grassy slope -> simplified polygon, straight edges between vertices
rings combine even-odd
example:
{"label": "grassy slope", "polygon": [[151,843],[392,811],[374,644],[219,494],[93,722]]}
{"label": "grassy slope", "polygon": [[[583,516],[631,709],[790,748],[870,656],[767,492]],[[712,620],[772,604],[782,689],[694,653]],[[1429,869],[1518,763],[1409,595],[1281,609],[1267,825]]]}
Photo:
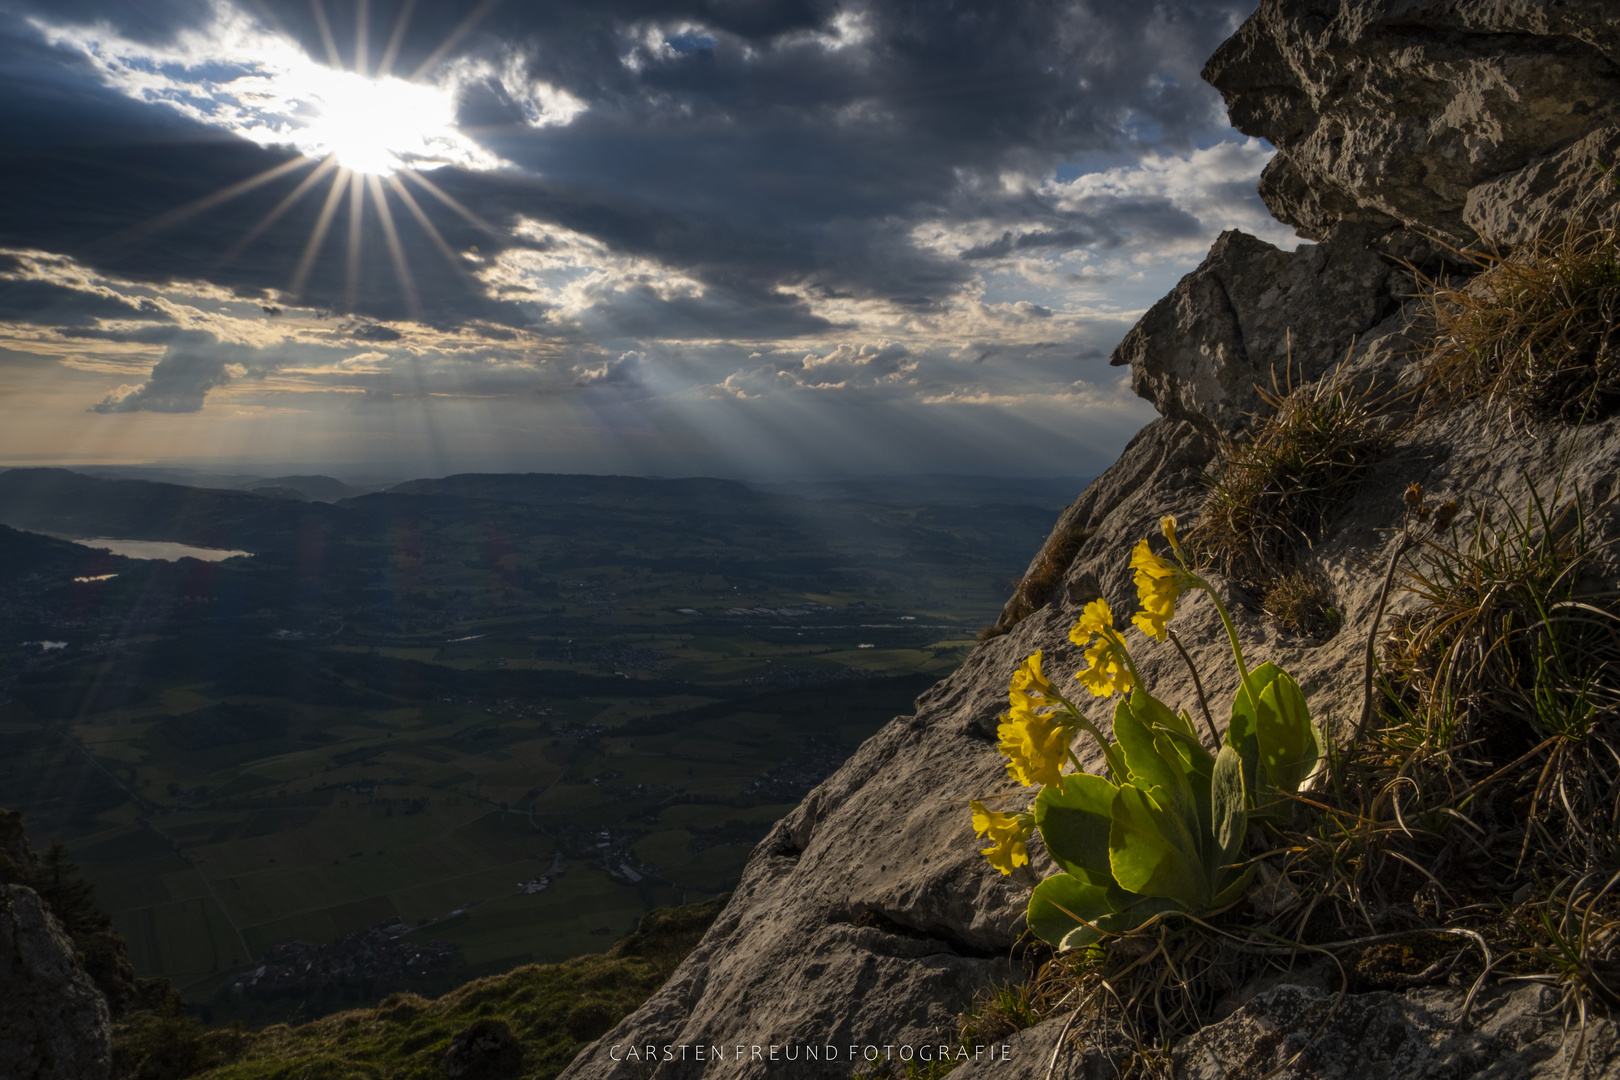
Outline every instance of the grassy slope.
{"label": "grassy slope", "polygon": [[255,1033],[224,1030],[191,1035],[196,1073],[183,1069],[166,1073],[159,1061],[189,1055],[174,1052],[175,1023],[149,1014],[138,1014],[118,1027],[124,1059],[141,1075],[194,1075],[211,1080],[266,1080],[295,1077],[328,1080],[439,1080],[444,1074],[444,1056],[453,1036],[479,1019],[503,1020],[525,1048],[521,1075],[545,1080],[558,1074],[582,1048],[649,997],[697,943],[724,905],[725,897],[707,903],[652,911],[644,916],[637,931],[606,954],[583,956],[559,964],[525,966],[503,975],[477,980],[432,1001],[410,994],[395,994],[373,1008],[336,1014],[300,1026],[276,1025]]}

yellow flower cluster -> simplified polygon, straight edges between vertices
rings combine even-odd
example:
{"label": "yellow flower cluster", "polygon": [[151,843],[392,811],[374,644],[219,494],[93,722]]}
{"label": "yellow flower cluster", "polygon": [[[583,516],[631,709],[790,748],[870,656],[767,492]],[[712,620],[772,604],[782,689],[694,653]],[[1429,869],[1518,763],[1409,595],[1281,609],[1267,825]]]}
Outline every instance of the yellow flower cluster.
{"label": "yellow flower cluster", "polygon": [[1054,689],[1041,672],[1041,652],[1037,651],[1024,661],[1012,678],[1009,690],[1009,709],[998,728],[1001,752],[1008,758],[1007,770],[1012,777],[1025,786],[1059,783],[1060,770],[1066,758],[1074,729]]}
{"label": "yellow flower cluster", "polygon": [[1183,590],[1175,568],[1151,551],[1147,539],[1140,540],[1133,550],[1130,562],[1142,610],[1132,617],[1132,623],[1148,636],[1163,641],[1166,636],[1166,623],[1174,616],[1176,602]]}
{"label": "yellow flower cluster", "polygon": [[1025,813],[1009,814],[987,810],[980,801],[970,801],[974,833],[990,840],[993,846],[980,850],[989,863],[1004,875],[1011,875],[1015,868],[1029,863],[1026,842],[1035,826],[1033,814]]}
{"label": "yellow flower cluster", "polygon": [[1111,609],[1105,600],[1099,598],[1089,603],[1069,635],[1072,642],[1085,648],[1086,669],[1076,673],[1076,677],[1094,696],[1103,697],[1118,693],[1128,693],[1135,685],[1135,677],[1123,640],[1115,629]]}
{"label": "yellow flower cluster", "polygon": [[[1152,552],[1147,540],[1143,539],[1134,547],[1130,562],[1141,608],[1131,621],[1146,635],[1160,641],[1166,640],[1166,624],[1174,615],[1177,601],[1184,590],[1199,586],[1198,579],[1181,566],[1169,562]],[[1178,561],[1183,558],[1176,532],[1176,523],[1173,517],[1167,516],[1161,519],[1161,529]]]}

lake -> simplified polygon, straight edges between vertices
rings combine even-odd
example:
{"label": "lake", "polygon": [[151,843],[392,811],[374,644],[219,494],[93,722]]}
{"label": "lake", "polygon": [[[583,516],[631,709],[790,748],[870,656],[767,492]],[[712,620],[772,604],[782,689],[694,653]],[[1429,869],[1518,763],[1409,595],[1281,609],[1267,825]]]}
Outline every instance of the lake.
{"label": "lake", "polygon": [[122,539],[98,537],[85,539],[74,539],[73,542],[87,547],[108,550],[117,555],[139,559],[175,561],[185,557],[206,561],[219,561],[234,557],[250,557],[252,553],[240,550],[212,549],[171,542]]}

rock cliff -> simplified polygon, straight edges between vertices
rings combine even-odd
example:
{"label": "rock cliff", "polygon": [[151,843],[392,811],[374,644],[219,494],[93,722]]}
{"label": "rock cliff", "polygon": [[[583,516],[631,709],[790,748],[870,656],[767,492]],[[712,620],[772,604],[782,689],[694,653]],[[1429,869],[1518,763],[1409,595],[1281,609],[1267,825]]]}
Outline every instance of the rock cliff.
{"label": "rock cliff", "polygon": [[[1239,232],[1222,235],[1205,262],[1144,316],[1113,356],[1160,414],[1061,516],[1053,535],[1088,535],[1047,604],[979,647],[962,667],[866,744],[757,847],[730,906],[666,986],[571,1065],[568,1080],[644,1077],[845,1077],[870,1063],[849,1058],[853,1047],[930,1046],[949,1041],[956,1016],[977,987],[1009,977],[1031,878],[1003,878],[981,859],[964,804],[997,792],[1028,800],[1007,778],[994,736],[1010,673],[1023,657],[1042,648],[1048,672],[1074,672],[1083,658],[1066,636],[1085,603],[1100,595],[1126,613],[1135,607],[1127,554],[1168,512],[1191,522],[1204,502],[1203,471],[1260,406],[1259,387],[1338,375],[1390,388],[1410,383],[1416,337],[1410,266],[1445,267],[1449,244],[1516,244],[1601,204],[1603,172],[1620,144],[1620,6],[1594,0],[1267,0],[1206,67],[1238,128],[1279,148],[1260,185],[1271,212],[1316,242],[1287,253]],[[1620,433],[1614,422],[1529,429],[1495,423],[1479,405],[1391,428],[1391,445],[1301,561],[1329,584],[1343,626],[1326,644],[1284,629],[1235,589],[1231,596],[1246,648],[1293,671],[1331,731],[1346,732],[1360,711],[1361,659],[1404,488],[1414,481],[1440,496],[1527,498],[1531,488],[1579,485],[1595,510],[1591,526],[1613,537]],[[1535,1018],[1541,999],[1500,989],[1477,1003],[1470,1037],[1453,1030],[1459,1002],[1445,995],[1354,994],[1317,1050],[1280,1075],[1560,1075],[1565,1065],[1557,1024]],[[1188,1041],[1176,1059],[1184,1076],[1222,1076],[1218,1061],[1247,1060],[1255,1076],[1285,1061],[1320,989],[1278,986]],[[1060,1017],[1013,1036],[1011,1062],[965,1065],[959,1076],[1107,1076],[1107,1061],[1072,1047],[1053,1056],[1066,1022]],[[1201,597],[1187,602],[1176,623],[1204,672],[1226,671],[1213,607]],[[1147,683],[1170,705],[1197,708],[1185,666],[1167,645],[1137,655]],[[1372,1030],[1383,1040],[1364,1070],[1324,1054],[1353,1054]],[[1587,1065],[1613,1074],[1613,1041],[1594,1036]],[[1233,683],[1207,685],[1211,700],[1230,700]],[[1031,850],[1036,873],[1051,868],[1043,852]]]}
{"label": "rock cliff", "polygon": [[10,1080],[104,1080],[109,1074],[111,1028],[107,1003],[76,958],[72,943],[34,891],[20,885],[0,885],[0,1076]]}

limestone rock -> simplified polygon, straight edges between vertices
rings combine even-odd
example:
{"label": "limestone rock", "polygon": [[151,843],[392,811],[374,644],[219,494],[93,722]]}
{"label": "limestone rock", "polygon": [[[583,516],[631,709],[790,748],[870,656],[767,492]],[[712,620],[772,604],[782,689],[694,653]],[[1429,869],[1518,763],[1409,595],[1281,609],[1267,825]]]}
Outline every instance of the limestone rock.
{"label": "limestone rock", "polygon": [[1400,296],[1412,292],[1410,279],[1367,247],[1363,233],[1343,229],[1330,242],[1287,253],[1240,231],[1223,232],[1202,264],[1148,311],[1114,351],[1110,363],[1131,366],[1133,390],[1166,417],[1190,421],[1211,435],[1232,434],[1263,406],[1257,386],[1269,388],[1314,380],[1346,356],[1350,343],[1400,308]]}
{"label": "limestone rock", "polygon": [[1613,196],[1615,189],[1609,172],[1620,158],[1620,127],[1603,127],[1562,150],[1516,171],[1482,183],[1470,190],[1463,212],[1467,223],[1490,247],[1510,249],[1563,221],[1582,227],[1612,227],[1620,216]]}
{"label": "limestone rock", "polygon": [[104,1080],[110,1073],[111,1028],[108,1005],[77,961],[71,941],[34,891],[20,885],[0,886],[0,1028],[0,1076],[8,1080]]}
{"label": "limestone rock", "polygon": [[[1494,1080],[1554,1080],[1568,1075],[1578,1040],[1575,1031],[1566,1032],[1556,992],[1540,986],[1486,992],[1475,1002],[1466,1025],[1461,1022],[1465,990],[1440,989],[1401,994],[1382,992],[1350,995],[1334,1010],[1334,995],[1320,989],[1285,984],[1258,996],[1227,1018],[1184,1040],[1173,1055],[1177,1080],[1216,1080],[1269,1073],[1278,1080],[1360,1080],[1367,1077],[1491,1076]],[[1596,1080],[1620,1075],[1620,1059],[1612,1025],[1595,1021],[1583,1046],[1577,1074]]]}
{"label": "limestone rock", "polygon": [[1597,0],[1551,3],[1535,0],[1267,0],[1207,64],[1204,76],[1224,94],[1235,127],[1271,141],[1280,151],[1264,173],[1260,191],[1272,213],[1310,238],[1323,239],[1344,221],[1384,228],[1399,223],[1464,242],[1475,237],[1469,218],[1485,221],[1498,212],[1484,207],[1486,193],[1475,196],[1473,212],[1465,214],[1474,188],[1555,155],[1620,117],[1620,8]]}

